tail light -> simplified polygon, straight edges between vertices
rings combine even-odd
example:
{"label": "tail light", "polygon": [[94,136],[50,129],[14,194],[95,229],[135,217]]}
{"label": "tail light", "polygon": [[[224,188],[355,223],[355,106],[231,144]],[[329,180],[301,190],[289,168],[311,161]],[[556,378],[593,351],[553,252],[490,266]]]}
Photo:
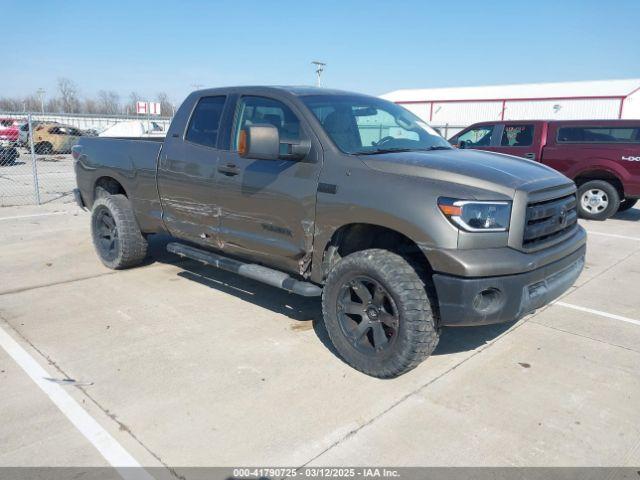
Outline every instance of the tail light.
{"label": "tail light", "polygon": [[81,153],[82,147],[79,145],[74,145],[71,150],[72,156],[74,160],[79,160]]}

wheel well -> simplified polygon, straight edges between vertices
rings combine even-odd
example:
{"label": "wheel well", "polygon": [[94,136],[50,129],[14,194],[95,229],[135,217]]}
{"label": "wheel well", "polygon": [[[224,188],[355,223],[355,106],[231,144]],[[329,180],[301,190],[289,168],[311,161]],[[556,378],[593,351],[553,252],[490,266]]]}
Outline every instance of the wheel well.
{"label": "wheel well", "polygon": [[95,182],[94,193],[94,197],[98,198],[98,189],[100,188],[104,190],[109,194],[113,195],[118,194],[122,194],[126,196],[126,192],[120,183],[116,180],[110,177],[101,177]]}
{"label": "wheel well", "polygon": [[384,249],[398,254],[404,258],[413,266],[425,285],[425,289],[431,303],[437,324],[439,324],[440,315],[437,294],[432,280],[433,270],[427,258],[424,253],[415,242],[405,235],[392,229],[376,225],[359,223],[342,226],[334,233],[324,252],[322,268],[325,279],[332,266],[345,256],[358,251],[374,248]]}
{"label": "wheel well", "polygon": [[620,179],[614,174],[608,171],[602,170],[595,170],[593,171],[585,172],[578,175],[574,180],[578,188],[583,184],[589,181],[594,180],[601,180],[606,181],[610,183],[615,187],[619,194],[621,199],[625,198],[624,197],[624,188],[622,183]]}
{"label": "wheel well", "polygon": [[425,255],[415,242],[403,234],[388,228],[376,225],[359,223],[346,225],[339,228],[333,235],[325,250],[323,260],[323,269],[325,275],[339,259],[357,251],[374,248],[389,250],[404,257],[414,264],[422,266],[421,270],[431,275],[431,267]]}

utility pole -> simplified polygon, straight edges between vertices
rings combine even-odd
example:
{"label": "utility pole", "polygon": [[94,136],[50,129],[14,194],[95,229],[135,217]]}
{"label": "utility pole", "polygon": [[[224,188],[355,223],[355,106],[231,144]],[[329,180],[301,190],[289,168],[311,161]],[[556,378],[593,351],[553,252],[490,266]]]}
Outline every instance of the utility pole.
{"label": "utility pole", "polygon": [[319,61],[312,61],[311,63],[316,67],[315,71],[317,78],[317,86],[321,88],[321,76],[323,72],[326,65],[327,64]]}
{"label": "utility pole", "polygon": [[46,93],[44,89],[43,88],[39,88],[36,92],[40,100],[41,106],[41,113],[44,113],[44,94]]}

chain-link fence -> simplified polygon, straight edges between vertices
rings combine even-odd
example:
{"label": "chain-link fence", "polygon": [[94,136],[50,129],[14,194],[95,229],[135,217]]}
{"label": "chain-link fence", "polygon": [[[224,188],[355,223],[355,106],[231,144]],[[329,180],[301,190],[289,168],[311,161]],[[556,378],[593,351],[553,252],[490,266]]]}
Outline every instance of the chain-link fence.
{"label": "chain-link fence", "polygon": [[0,113],[0,206],[38,204],[56,201],[72,201],[71,191],[75,186],[75,176],[71,148],[81,136],[132,137],[164,136],[170,122],[168,117],[145,117],[74,115],[23,113]]}
{"label": "chain-link fence", "polygon": [[[81,136],[130,137],[147,137],[164,136],[170,123],[170,118],[162,117],[73,115],[30,113],[0,113],[0,206],[39,204],[55,201],[66,202],[72,201],[72,191],[75,186],[75,175],[71,153],[71,148]],[[464,127],[447,125],[432,125],[443,137],[448,139]]]}

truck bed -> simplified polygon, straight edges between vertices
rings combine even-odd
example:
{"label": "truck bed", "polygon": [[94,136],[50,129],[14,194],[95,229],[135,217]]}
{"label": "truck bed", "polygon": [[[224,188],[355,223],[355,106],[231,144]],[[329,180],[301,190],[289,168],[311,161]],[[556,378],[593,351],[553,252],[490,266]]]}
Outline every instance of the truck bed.
{"label": "truck bed", "polygon": [[90,207],[94,202],[95,187],[102,178],[112,178],[120,184],[129,198],[143,228],[149,222],[150,226],[155,225],[161,216],[161,209],[156,186],[156,170],[158,158],[163,145],[163,138],[127,138],[81,137],[78,143],[80,147],[80,155],[75,166],[77,182],[85,204]]}

